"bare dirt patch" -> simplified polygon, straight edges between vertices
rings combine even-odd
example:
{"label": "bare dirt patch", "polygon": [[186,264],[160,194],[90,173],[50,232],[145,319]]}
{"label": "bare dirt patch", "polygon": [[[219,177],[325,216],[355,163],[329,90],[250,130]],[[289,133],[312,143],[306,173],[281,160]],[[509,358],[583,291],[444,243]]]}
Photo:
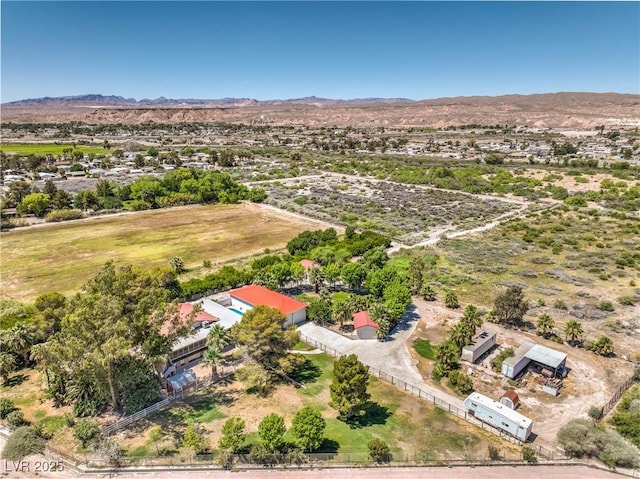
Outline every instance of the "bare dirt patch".
{"label": "bare dirt patch", "polygon": [[[497,324],[485,323],[482,328],[497,333],[498,348],[508,346],[514,348],[527,341],[543,345],[568,354],[567,365],[570,371],[561,388],[559,396],[555,397],[542,392],[542,385],[538,377],[532,373],[527,373],[519,383],[507,382],[502,375],[491,370],[490,359],[499,351],[496,350],[479,364],[473,365],[462,362],[463,369],[472,375],[475,390],[492,398],[498,400],[505,388],[514,389],[518,394],[522,404],[518,411],[534,420],[534,431],[544,443],[554,444],[555,436],[562,425],[574,418],[587,415],[588,409],[592,406],[601,406],[608,401],[616,388],[630,376],[633,370],[633,364],[617,358],[604,358],[585,350],[548,341],[532,333],[511,329],[506,329]],[[446,338],[446,329],[461,316],[461,310],[449,310],[439,302],[423,302],[420,306],[422,320],[410,342],[418,338],[429,339],[432,344],[438,344]],[[411,347],[410,349],[419,362],[419,368],[425,380],[429,382],[432,362],[420,357]]]}

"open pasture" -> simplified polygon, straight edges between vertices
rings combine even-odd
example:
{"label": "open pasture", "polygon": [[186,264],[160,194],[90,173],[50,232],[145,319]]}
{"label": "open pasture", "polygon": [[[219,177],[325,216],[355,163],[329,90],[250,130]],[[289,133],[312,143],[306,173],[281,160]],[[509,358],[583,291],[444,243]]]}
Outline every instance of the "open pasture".
{"label": "open pasture", "polygon": [[75,144],[75,148],[73,144],[2,144],[0,147],[0,151],[1,151],[7,154],[15,154],[24,156],[33,154],[36,155],[60,155],[64,154],[64,150],[70,148],[75,151],[79,151],[86,154],[94,153],[95,154],[104,154],[109,153],[109,150],[97,145],[85,145]]}
{"label": "open pasture", "polygon": [[284,246],[287,241],[305,229],[318,229],[317,223],[294,217],[254,204],[214,205],[184,207],[125,214],[11,230],[0,235],[0,272],[1,276],[0,297],[26,301],[32,300],[40,294],[52,291],[67,294],[76,290],[96,273],[100,266],[110,259],[121,265],[132,264],[147,268],[166,267],[173,256],[180,256],[188,269],[202,264],[203,260],[209,260],[215,265],[236,258],[262,252],[265,248],[276,249]]}

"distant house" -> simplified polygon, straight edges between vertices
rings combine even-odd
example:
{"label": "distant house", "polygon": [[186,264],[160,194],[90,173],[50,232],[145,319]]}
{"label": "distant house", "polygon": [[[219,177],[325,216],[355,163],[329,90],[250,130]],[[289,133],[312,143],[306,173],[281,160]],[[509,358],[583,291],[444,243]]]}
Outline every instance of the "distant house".
{"label": "distant house", "polygon": [[353,314],[353,320],[354,328],[359,339],[376,339],[377,337],[378,326],[371,318],[368,311],[361,311]]}
{"label": "distant house", "polygon": [[284,327],[300,323],[306,320],[306,303],[302,302],[290,297],[258,285],[248,285],[228,292],[231,299],[231,308],[237,310],[242,314],[252,309],[256,306],[264,305],[277,309],[287,317]]}

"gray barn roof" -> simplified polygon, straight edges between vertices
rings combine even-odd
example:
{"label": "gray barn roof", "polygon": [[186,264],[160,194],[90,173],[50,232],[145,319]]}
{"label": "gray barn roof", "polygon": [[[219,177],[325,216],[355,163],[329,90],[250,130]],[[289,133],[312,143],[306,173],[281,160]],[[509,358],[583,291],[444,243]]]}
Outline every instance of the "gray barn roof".
{"label": "gray barn roof", "polygon": [[567,359],[567,354],[546,347],[541,345],[536,344],[526,353],[526,357],[538,363],[551,367],[555,369],[562,364]]}

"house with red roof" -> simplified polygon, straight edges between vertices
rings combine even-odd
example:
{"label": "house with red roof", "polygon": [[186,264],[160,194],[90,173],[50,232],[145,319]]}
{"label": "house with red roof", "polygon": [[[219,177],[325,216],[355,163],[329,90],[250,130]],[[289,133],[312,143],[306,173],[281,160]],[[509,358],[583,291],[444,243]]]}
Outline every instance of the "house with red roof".
{"label": "house with red roof", "polygon": [[359,339],[377,339],[377,332],[379,328],[377,324],[371,318],[368,311],[361,311],[353,314],[353,320],[354,328]]}
{"label": "house with red roof", "polygon": [[302,302],[290,297],[258,285],[248,285],[228,292],[231,299],[231,307],[243,313],[247,312],[257,306],[268,306],[279,310],[288,318],[284,325],[286,327],[303,322],[306,318],[306,303]]}

